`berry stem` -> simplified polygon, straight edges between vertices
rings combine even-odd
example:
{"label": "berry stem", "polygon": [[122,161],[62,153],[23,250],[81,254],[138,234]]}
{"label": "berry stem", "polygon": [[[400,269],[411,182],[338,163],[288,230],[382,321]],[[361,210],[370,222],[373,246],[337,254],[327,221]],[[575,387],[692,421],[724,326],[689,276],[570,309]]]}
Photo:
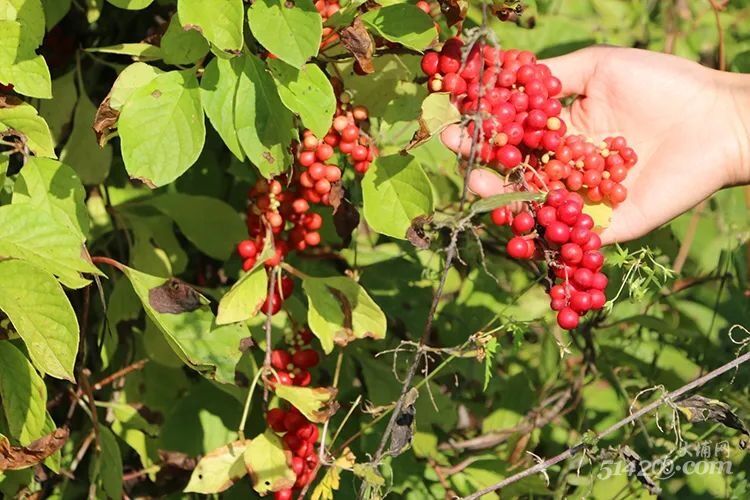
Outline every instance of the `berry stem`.
{"label": "berry stem", "polygon": [[240,440],[245,440],[244,430],[250,410],[252,397],[259,380],[264,371],[264,367],[259,367],[258,371],[255,376],[249,388],[249,391],[244,404],[242,416],[239,425],[238,429],[238,433]]}

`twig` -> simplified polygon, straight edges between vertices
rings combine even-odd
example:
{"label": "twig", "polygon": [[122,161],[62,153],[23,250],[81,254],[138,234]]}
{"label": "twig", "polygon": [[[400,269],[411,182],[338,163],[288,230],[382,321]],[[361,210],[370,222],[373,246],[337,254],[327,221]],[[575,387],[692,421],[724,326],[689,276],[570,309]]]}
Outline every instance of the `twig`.
{"label": "twig", "polygon": [[707,202],[704,200],[695,208],[688,225],[686,233],[674,262],[673,269],[676,275],[680,274],[688,256],[691,247],[696,235],[700,219],[702,214],[705,209]]}
{"label": "twig", "polygon": [[144,358],[129,365],[113,373],[94,384],[93,388],[94,392],[100,390],[104,387],[126,376],[135,371],[142,370],[150,360],[148,358]]}
{"label": "twig", "polygon": [[[266,300],[268,306],[264,312],[266,315],[264,327],[266,344],[266,348],[263,366],[260,373],[267,373],[271,366],[272,336],[271,320],[272,316],[271,312],[272,308],[273,292],[274,283],[278,272],[278,267],[274,267],[271,271],[269,278]],[[268,403],[269,390],[268,385],[264,383],[264,402]]]}
{"label": "twig", "polygon": [[80,384],[82,389],[85,394],[91,415],[92,422],[93,422],[96,447],[97,452],[101,452],[101,444],[99,432],[99,426],[97,410],[96,408],[92,390],[89,382],[89,378],[91,374],[90,370],[87,368],[83,368],[80,373]]}
{"label": "twig", "polygon": [[[710,381],[750,360],[750,351],[701,377],[663,396],[636,412],[614,424],[595,436],[596,441],[614,432],[656,409],[664,404],[670,404],[677,398],[690,391],[703,386]],[[477,499],[484,495],[501,489],[509,485],[540,472],[544,471],[550,467],[576,455],[588,446],[584,441],[559,454],[536,465],[507,478],[493,485],[487,487],[463,498],[463,500],[472,500]]]}

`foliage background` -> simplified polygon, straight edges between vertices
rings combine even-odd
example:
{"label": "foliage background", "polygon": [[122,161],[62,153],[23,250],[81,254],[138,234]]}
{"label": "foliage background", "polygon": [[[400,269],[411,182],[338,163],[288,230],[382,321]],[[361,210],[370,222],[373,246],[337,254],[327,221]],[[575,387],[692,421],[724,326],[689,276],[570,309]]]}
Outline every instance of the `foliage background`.
{"label": "foliage background", "polygon": [[[611,270],[609,296],[624,288],[607,319],[570,336],[557,330],[545,296],[531,271],[505,258],[499,236],[490,229],[482,232],[483,253],[469,233],[460,240],[461,262],[450,271],[429,344],[438,347],[458,347],[476,332],[490,332],[498,343],[487,364],[477,361],[476,351],[452,359],[419,393],[413,449],[384,463],[385,491],[400,499],[444,498],[449,490],[463,496],[534,463],[530,453],[547,458],[578,442],[587,430],[600,431],[627,415],[633,398],[643,389],[661,385],[670,391],[734,357],[736,348],[727,335],[731,324],[750,325],[748,248],[750,220],[745,189],[736,187],[716,194],[699,214],[688,213],[643,239],[609,252],[623,267]],[[52,73],[52,100],[27,99],[48,123],[59,156],[87,186],[71,196],[90,254],[109,256],[150,275],[180,277],[217,300],[239,274],[239,260],[228,251],[242,236],[243,197],[258,171],[235,159],[211,126],[194,165],[174,181],[154,191],[128,180],[118,139],[99,149],[90,131],[97,105],[106,97],[118,72],[130,62],[127,56],[81,50],[143,40],[173,9],[172,2],[159,0],[144,10],[125,11],[102,1],[47,1],[43,1],[49,33],[41,50]],[[91,418],[79,408],[70,422],[71,436],[53,467],[70,474],[36,473],[31,469],[0,473],[0,490],[5,495],[39,493],[56,498],[83,498],[95,482],[100,496],[117,496],[122,474],[127,495],[180,498],[190,472],[164,467],[160,449],[198,457],[235,439],[248,384],[262,362],[262,350],[256,347],[240,359],[238,384],[219,384],[187,369],[143,313],[142,306],[120,273],[108,270],[102,284],[106,313],[95,286],[65,289],[82,329],[75,374],[87,366],[94,381],[144,358],[150,361],[117,383],[96,393],[102,430],[102,453],[83,446],[92,430]],[[388,317],[388,337],[382,341],[361,340],[345,348],[337,398],[342,406],[330,426],[337,430],[351,404],[360,396],[375,408],[395,401],[411,354],[391,352],[405,340],[416,340],[421,333],[442,264],[439,242],[420,252],[408,243],[361,229],[347,250],[327,223],[329,250],[314,259],[294,259],[291,264],[313,276],[339,275],[351,268]],[[491,25],[502,45],[528,49],[546,58],[599,42],[667,51],[713,67],[719,66],[719,33],[710,1],[539,0],[526,2],[518,24],[493,20]],[[391,54],[376,58],[374,76],[355,76],[348,61],[325,64],[327,69],[341,74],[356,103],[367,105],[373,118],[371,131],[384,155],[398,151],[411,139],[426,91],[419,79],[419,55]],[[730,441],[733,474],[677,475],[661,483],[663,498],[743,498],[747,493],[748,458],[736,433],[721,426],[681,424],[685,441]],[[505,495],[613,498],[650,496],[639,483],[624,476],[598,480],[599,466],[575,460],[549,470],[550,484],[539,474],[511,486]],[[413,152],[432,182],[435,207],[440,211],[454,211],[462,181],[453,156],[434,139]],[[645,458],[660,456],[675,448],[676,435],[668,428],[672,412],[662,410],[663,433],[652,416],[601,441],[599,448],[627,443]],[[750,73],[750,1],[732,0],[720,15],[729,70]],[[340,442],[363,431],[350,445],[360,464],[376,449],[386,420],[370,426],[373,417],[357,409],[342,427]],[[728,402],[742,417],[750,411],[747,370],[713,382],[701,393]],[[47,409],[58,426],[67,420],[71,383],[46,376]],[[23,187],[17,158],[4,153],[3,208],[17,205]],[[560,413],[539,429],[522,425],[538,416],[544,401],[575,387]],[[664,285],[647,281],[657,267],[646,255],[670,269],[683,246],[688,256],[676,279]],[[487,434],[506,436],[500,445],[464,450],[454,444]],[[336,498],[354,498],[362,479],[344,471]],[[327,356],[316,377],[320,385],[331,384],[338,356]],[[265,426],[258,401],[252,410],[245,434],[256,436]],[[304,320],[305,299],[300,290],[288,304],[291,317]],[[247,499],[252,487],[246,478],[221,496]],[[263,347],[263,317],[248,321],[253,338]],[[19,370],[0,365],[1,384],[16,384]],[[287,313],[273,317],[275,340],[289,327]],[[479,2],[470,6],[466,28],[482,24]],[[431,354],[430,370],[447,358],[449,350]],[[23,349],[6,320],[6,341]],[[361,194],[349,170],[354,200],[361,203]],[[229,215],[210,201],[221,200],[234,209]],[[26,282],[13,275],[1,287]],[[2,433],[16,440],[4,419]],[[485,391],[485,364],[491,378]]]}

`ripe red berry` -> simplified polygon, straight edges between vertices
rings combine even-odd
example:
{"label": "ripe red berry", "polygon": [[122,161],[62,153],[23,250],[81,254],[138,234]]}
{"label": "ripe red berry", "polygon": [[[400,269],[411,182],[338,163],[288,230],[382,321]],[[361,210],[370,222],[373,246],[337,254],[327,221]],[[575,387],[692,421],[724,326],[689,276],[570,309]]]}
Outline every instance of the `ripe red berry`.
{"label": "ripe red berry", "polygon": [[239,255],[242,259],[248,259],[253,258],[257,255],[258,249],[254,242],[250,240],[244,240],[239,243],[237,247],[237,251]]}
{"label": "ripe red berry", "polygon": [[557,322],[560,327],[567,330],[571,330],[577,327],[579,323],[580,319],[579,314],[569,307],[566,307],[559,311],[557,317]]}
{"label": "ripe red berry", "polygon": [[437,53],[433,51],[428,51],[423,57],[421,63],[421,67],[423,71],[427,76],[431,76],[438,72],[440,61],[440,57]]}
{"label": "ripe red berry", "polygon": [[585,292],[574,292],[571,297],[570,302],[570,307],[575,311],[580,314],[584,314],[591,309],[592,304],[591,295]]}
{"label": "ripe red berry", "polygon": [[521,237],[517,236],[512,238],[511,238],[507,244],[506,249],[507,252],[510,257],[516,259],[526,259],[529,249],[525,239]]}
{"label": "ripe red berry", "polygon": [[513,232],[518,235],[524,234],[530,232],[534,227],[535,223],[534,218],[530,213],[526,212],[522,212],[517,214],[513,220],[512,225]]}
{"label": "ripe red berry", "polygon": [[293,497],[293,493],[292,489],[288,488],[274,492],[274,500],[291,500]]}
{"label": "ripe red berry", "polygon": [[278,370],[288,370],[288,365],[292,363],[292,358],[291,354],[287,351],[283,349],[276,349],[271,352],[271,366]]}
{"label": "ripe red berry", "polygon": [[570,228],[565,224],[559,221],[554,221],[548,225],[545,231],[545,238],[550,242],[556,244],[561,245],[565,243],[569,240],[570,232]]}
{"label": "ripe red berry", "polygon": [[286,428],[284,424],[284,420],[287,414],[288,413],[280,408],[273,408],[268,411],[266,418],[268,425],[276,432],[285,432]]}
{"label": "ripe red berry", "polygon": [[309,349],[300,350],[295,353],[292,358],[293,363],[298,367],[306,369],[313,367],[317,365],[319,361],[319,356],[316,350]]}
{"label": "ripe red berry", "polygon": [[580,246],[575,243],[565,243],[561,248],[560,254],[564,263],[570,265],[575,265],[581,262],[584,256],[584,254]]}

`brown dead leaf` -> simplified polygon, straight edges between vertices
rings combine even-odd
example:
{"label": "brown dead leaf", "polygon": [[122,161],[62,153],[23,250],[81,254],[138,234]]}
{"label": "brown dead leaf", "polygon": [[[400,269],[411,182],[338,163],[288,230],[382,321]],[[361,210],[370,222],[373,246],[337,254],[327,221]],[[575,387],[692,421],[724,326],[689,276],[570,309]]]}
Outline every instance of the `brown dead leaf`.
{"label": "brown dead leaf", "polygon": [[340,182],[334,183],[328,198],[334,210],[333,216],[334,224],[337,233],[342,239],[344,245],[348,247],[351,241],[353,231],[358,227],[360,220],[360,215],[356,208],[348,201],[346,191],[342,186]]}
{"label": "brown dead leaf", "polygon": [[116,110],[110,107],[110,99],[108,95],[99,106],[96,113],[93,128],[97,138],[100,147],[104,147],[107,142],[106,136],[114,129],[119,117],[119,111]]}
{"label": "brown dead leaf", "polygon": [[412,220],[412,223],[408,229],[405,237],[417,248],[423,250],[429,248],[431,240],[424,230],[424,225],[429,224],[432,220],[431,216],[421,215]]}
{"label": "brown dead leaf", "polygon": [[374,68],[372,58],[374,51],[375,44],[371,35],[358,16],[354,21],[351,26],[345,28],[340,31],[340,38],[343,45],[355,58],[365,73],[374,73]]}
{"label": "brown dead leaf", "polygon": [[192,471],[195,467],[197,463],[196,459],[184,453],[180,452],[164,450],[158,450],[158,454],[161,460],[163,465],[187,471]]}
{"label": "brown dead leaf", "polygon": [[466,16],[468,8],[468,0],[439,0],[441,10],[445,16],[449,26],[452,26],[463,21]]}
{"label": "brown dead leaf", "polygon": [[20,105],[23,101],[19,98],[15,96],[9,95],[0,95],[0,109],[14,107]]}
{"label": "brown dead leaf", "polygon": [[68,439],[69,435],[69,430],[65,427],[56,429],[51,433],[33,442],[27,446],[12,446],[6,437],[0,437],[0,471],[7,470],[17,470],[27,468],[37,464],[41,462],[50,456],[62,447]]}
{"label": "brown dead leaf", "polygon": [[196,290],[186,283],[176,278],[171,278],[162,285],[149,290],[149,303],[153,309],[160,313],[175,314],[192,311],[197,309],[202,306],[201,296]]}

